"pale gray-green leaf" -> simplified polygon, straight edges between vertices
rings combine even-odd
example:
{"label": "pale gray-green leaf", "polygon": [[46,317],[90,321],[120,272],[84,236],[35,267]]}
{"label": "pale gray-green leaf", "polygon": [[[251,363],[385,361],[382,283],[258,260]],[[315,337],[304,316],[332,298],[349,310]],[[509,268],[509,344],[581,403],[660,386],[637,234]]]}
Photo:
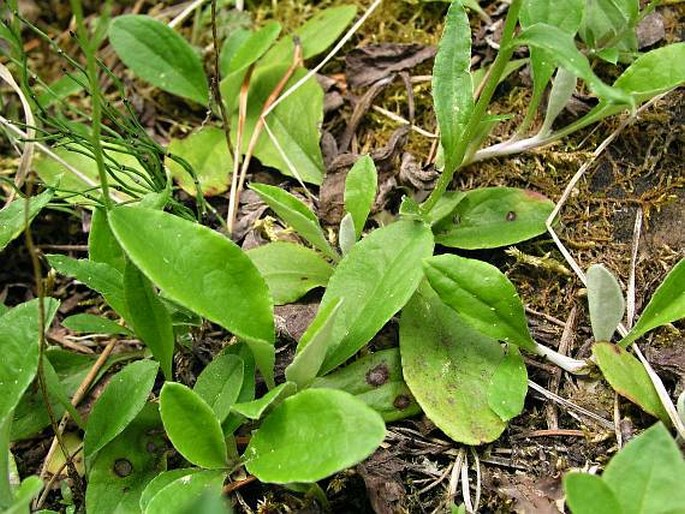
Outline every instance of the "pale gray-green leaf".
{"label": "pale gray-green leaf", "polygon": [[625,300],[619,284],[615,277],[602,264],[596,264],[589,268],[586,275],[587,281],[587,290],[590,318],[594,337],[596,341],[610,341],[625,312]]}

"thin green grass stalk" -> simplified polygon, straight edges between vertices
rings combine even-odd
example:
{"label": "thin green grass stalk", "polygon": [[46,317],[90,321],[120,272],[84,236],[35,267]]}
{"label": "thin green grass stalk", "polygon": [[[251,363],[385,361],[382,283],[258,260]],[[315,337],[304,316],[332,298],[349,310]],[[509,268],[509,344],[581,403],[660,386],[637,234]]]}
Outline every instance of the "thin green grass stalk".
{"label": "thin green grass stalk", "polygon": [[[491,66],[489,76],[459,143],[456,154],[458,162],[462,163],[470,142],[474,137],[479,126],[487,111],[488,106],[503,73],[513,54],[514,48],[511,44],[518,21],[518,16],[521,6],[521,0],[513,0],[508,11],[500,44],[500,49],[495,60]],[[422,211],[427,214],[445,193],[455,173],[463,165],[461,164],[453,169],[444,169],[435,187],[427,199],[422,205]]]}
{"label": "thin green grass stalk", "polygon": [[109,187],[107,173],[105,168],[103,152],[100,138],[101,134],[102,109],[101,107],[99,86],[98,81],[97,64],[93,42],[90,38],[85,25],[81,0],[70,0],[70,2],[76,23],[79,40],[87,61],[87,74],[89,81],[91,97],[92,111],[91,140],[93,152],[93,156],[97,166],[103,198],[104,207],[108,212],[112,207],[112,201],[109,195]]}

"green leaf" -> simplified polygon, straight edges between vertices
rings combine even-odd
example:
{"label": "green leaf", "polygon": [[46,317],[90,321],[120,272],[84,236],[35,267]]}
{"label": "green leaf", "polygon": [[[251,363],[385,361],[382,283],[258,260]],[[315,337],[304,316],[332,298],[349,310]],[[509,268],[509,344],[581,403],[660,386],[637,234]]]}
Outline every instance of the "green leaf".
{"label": "green leaf", "polygon": [[323,377],[315,378],[310,387],[342,390],[354,395],[378,412],[386,422],[394,421],[418,414],[421,410],[403,380],[399,348],[390,348],[363,357],[350,364]]}
{"label": "green leaf", "polygon": [[267,52],[279,35],[281,31],[281,25],[275,21],[270,21],[257,31],[250,33],[241,43],[239,47],[235,50],[229,63],[224,73],[232,73],[246,68],[258,60]]}
{"label": "green leaf", "polygon": [[572,35],[557,27],[543,23],[537,23],[525,29],[515,38],[513,44],[524,44],[529,46],[546,50],[556,63],[582,78],[599,97],[614,103],[633,105],[633,99],[622,91],[607,85],[594,73],[587,59],[577,48]]}
{"label": "green leaf", "polygon": [[[325,315],[327,306],[343,300],[333,328],[329,351],[320,371],[323,375],[344,362],[362,348],[409,299],[423,276],[421,263],[422,259],[431,255],[433,248],[433,239],[429,228],[419,221],[401,220],[374,231],[354,246],[338,265],[330,280],[320,306],[321,317]],[[298,345],[298,352],[311,341],[303,338]]]}
{"label": "green leaf", "polygon": [[69,316],[62,321],[62,325],[66,328],[78,333],[96,334],[125,335],[129,336],[133,335],[130,330],[114,321],[104,317],[86,313]]}
{"label": "green leaf", "polygon": [[642,55],[625,70],[614,83],[613,87],[633,96],[637,102],[643,102],[661,93],[672,89],[685,83],[685,42],[678,42],[656,49]]}
{"label": "green leaf", "polygon": [[346,213],[341,220],[338,235],[338,244],[343,255],[346,255],[351,249],[357,241],[358,237],[357,237],[353,219],[351,213]]}
{"label": "green leaf", "polygon": [[229,67],[234,56],[241,47],[252,35],[253,31],[249,29],[241,27],[238,27],[231,31],[224,41],[221,48],[219,58],[219,68],[221,77],[225,77],[229,72]]}
{"label": "green leaf", "polygon": [[288,398],[267,417],[253,436],[245,452],[246,468],[263,482],[275,483],[306,482],[315,482],[356,464],[371,454],[382,441],[385,435],[385,426],[380,415],[356,398],[345,392],[326,389],[308,389]]}
{"label": "green leaf", "polygon": [[441,255],[425,259],[424,264],[425,273],[430,283],[442,300],[453,309],[465,323],[492,338],[533,350],[535,345],[528,328],[523,305],[513,285],[506,276],[495,267],[482,261],[451,255]]}
{"label": "green leaf", "polygon": [[590,318],[594,337],[596,341],[610,341],[625,312],[625,301],[619,284],[614,275],[599,263],[589,268],[586,275],[587,281],[587,290]]}
{"label": "green leaf", "polygon": [[566,492],[566,501],[573,514],[598,514],[603,513],[622,514],[623,511],[618,500],[610,488],[603,479],[595,475],[584,473],[568,473],[563,480],[564,488]]}
{"label": "green leaf", "polygon": [[216,357],[209,363],[198,377],[194,387],[194,392],[211,407],[220,424],[225,420],[229,413],[231,408],[238,398],[243,382],[245,365],[241,357],[228,353],[222,353]]}
{"label": "green leaf", "polygon": [[94,262],[104,263],[109,265],[118,271],[123,274],[126,263],[126,258],[124,253],[110,229],[107,219],[107,214],[103,209],[95,208],[92,215],[90,232],[88,241],[89,259]]}
{"label": "green leaf", "polygon": [[220,424],[211,407],[196,393],[184,385],[168,381],[162,388],[160,395],[160,412],[165,429],[174,447],[190,462],[198,466],[206,468],[224,468],[226,464],[227,449]]}
{"label": "green leaf", "polygon": [[171,299],[227,329],[240,337],[250,340],[272,343],[274,339],[272,306],[266,284],[251,261],[232,241],[208,228],[161,211],[132,207],[121,207],[110,212],[110,225],[119,242],[133,262],[150,279]]}
{"label": "green leaf", "polygon": [[[26,200],[19,197],[11,203],[0,210],[0,251],[2,251],[9,243],[23,232],[25,227],[25,204]],[[49,202],[52,199],[53,193],[50,189],[29,199],[29,220],[32,220]]]}
{"label": "green leaf", "polygon": [[527,372],[524,361],[517,347],[509,344],[505,355],[498,365],[488,385],[487,394],[488,405],[502,420],[506,422],[520,414],[523,410],[525,397],[528,389]]}
{"label": "green leaf", "polygon": [[637,43],[636,28],[640,7],[638,0],[594,0],[586,4],[579,33],[583,41],[601,57],[606,58],[607,54],[614,56],[609,61],[615,63],[620,52],[626,52],[633,53],[637,51]]}
{"label": "green leaf", "polygon": [[[274,143],[265,129],[261,131],[254,150],[254,155],[263,164],[277,169],[283,174],[297,178],[304,182],[320,185],[325,172],[322,154],[319,144],[320,136],[320,129],[323,119],[323,91],[313,76],[280,103],[275,108],[267,117],[267,124],[277,141],[280,149]],[[288,70],[290,64],[278,64],[270,67],[261,67],[253,74],[250,85],[244,131],[247,136],[253,134],[265,104]],[[286,88],[292,85],[306,74],[305,69],[297,69],[289,81]],[[236,136],[238,123],[238,114],[233,115],[231,136]],[[251,138],[246,136],[242,141],[242,154],[246,152]],[[282,152],[287,156],[287,160],[283,157]]]}
{"label": "green leaf", "polygon": [[[245,342],[239,342],[224,349],[222,353],[228,353],[238,356],[243,360],[244,366],[243,381],[236,403],[242,403],[250,401],[255,398],[255,387],[256,383],[255,370],[255,360],[252,352]],[[225,434],[230,434],[243,423],[244,417],[236,413],[230,413],[222,425],[223,430]]]}
{"label": "green leaf", "polygon": [[143,491],[151,480],[166,468],[167,443],[160,430],[161,424],[157,406],[149,402],[121,434],[99,451],[90,467],[86,492],[86,511],[105,514],[140,513],[139,502]]}
{"label": "green leaf", "polygon": [[209,88],[201,60],[194,48],[172,29],[165,24],[148,16],[138,15],[124,15],[115,18],[110,24],[109,39],[115,51],[124,63],[140,78],[165,91],[191,100],[204,105],[209,104]]}
{"label": "green leaf", "polygon": [[189,476],[196,473],[200,473],[202,470],[198,468],[179,468],[160,473],[151,480],[148,483],[142,492],[139,503],[140,511],[144,512],[152,499],[163,489],[168,485],[180,478]]}
{"label": "green leaf", "polygon": [[87,286],[101,294],[112,308],[125,319],[129,319],[122,284],[123,279],[121,273],[111,266],[100,262],[95,262],[85,259],[75,259],[62,255],[53,254],[46,256],[49,264],[58,272],[64,275],[73,277]]}
{"label": "green leaf", "polygon": [[[506,427],[506,422],[490,407],[488,388],[504,357],[504,353],[499,342],[472,329],[462,321],[452,309],[441,302],[440,298],[424,283],[404,309],[400,321],[400,347],[404,377],[408,386],[422,409],[432,422],[455,441],[470,445],[483,444],[497,439]],[[510,398],[511,404],[523,400],[519,398]],[[512,389],[511,396],[521,394],[516,389]]]}
{"label": "green leaf", "polygon": [[628,443],[608,464],[602,478],[610,487],[621,505],[623,514],[662,514],[680,512],[685,512],[685,490],[682,486],[682,480],[685,475],[685,462],[676,443],[662,424],[657,424]]}
{"label": "green leaf", "polygon": [[266,282],[276,305],[281,305],[295,302],[310,290],[317,287],[325,287],[333,270],[332,266],[314,251],[301,245],[287,242],[273,242],[246,251]]}
{"label": "green leaf", "polygon": [[339,257],[326,238],[317,217],[306,204],[290,193],[280,188],[263,184],[251,184],[250,188],[257,193],[262,200],[284,221],[299,233],[302,237],[332,260],[337,261]]}
{"label": "green leaf", "polygon": [[[227,147],[226,136],[220,128],[205,126],[183,139],[171,139],[168,148],[168,152],[186,160],[193,169],[199,182],[203,195],[208,196],[214,196],[225,192],[228,188],[229,178],[233,170],[233,161]],[[164,161],[173,176],[184,191],[194,196],[196,192],[195,184],[192,178],[184,168],[173,159],[167,156]]]}
{"label": "green leaf", "polygon": [[605,342],[594,343],[592,351],[594,359],[606,379],[615,391],[639,406],[646,412],[668,423],[669,418],[645,369],[638,359],[620,346]]}
{"label": "green leaf", "polygon": [[95,404],[88,419],[88,423],[84,439],[84,451],[87,460],[121,433],[138,414],[146,403],[153,386],[159,366],[155,361],[142,360],[130,364],[113,377]]}
{"label": "green leaf", "polygon": [[221,471],[205,470],[178,478],[159,491],[149,502],[143,514],[185,514],[193,512],[205,512],[196,510],[192,508],[198,500],[202,499],[206,493],[220,497],[225,474]]}
{"label": "green leaf", "polygon": [[172,362],[174,350],[175,340],[171,317],[168,310],[158,296],[149,280],[129,261],[126,266],[123,276],[124,295],[129,316],[128,320],[136,334],[150,350],[154,358],[158,361],[167,380],[172,380]]}
{"label": "green leaf", "polygon": [[7,509],[3,510],[4,514],[22,514],[31,512],[30,507],[31,502],[41,491],[43,487],[43,481],[36,475],[25,478],[17,488],[15,492],[14,501],[12,505]]}
{"label": "green leaf", "polygon": [[646,333],[658,327],[685,317],[685,259],[681,259],[668,274],[656,290],[641,315],[638,321],[628,334],[620,341],[620,345],[625,347]]}
{"label": "green leaf", "polygon": [[[585,0],[558,0],[551,4],[548,0],[524,0],[520,13],[521,24],[524,29],[538,23],[543,23],[554,26],[574,37],[580,25],[583,15]],[[554,71],[554,56],[543,49],[534,47],[530,49],[531,65],[535,92],[540,93],[546,86]]]}
{"label": "green leaf", "polygon": [[354,222],[355,231],[357,239],[360,237],[376,196],[378,179],[376,167],[371,157],[367,155],[362,155],[355,163],[348,173],[345,180],[344,201],[345,211],[351,215]]}
{"label": "green leaf", "polygon": [[301,338],[308,341],[306,346],[299,348],[292,362],[285,370],[285,376],[288,381],[295,383],[300,390],[306,388],[317,375],[328,351],[332,340],[332,333],[342,300],[329,304],[321,310]]}
{"label": "green leaf", "polygon": [[545,223],[555,205],[545,197],[532,191],[505,187],[494,187],[492,188],[482,188],[466,192],[462,198],[458,200],[454,209],[449,216],[442,214],[442,220],[436,222],[433,227],[437,243],[451,247],[466,249],[475,249],[492,248],[514,244],[531,238],[546,232]]}
{"label": "green leaf", "polygon": [[460,165],[456,153],[464,131],[474,107],[472,77],[470,73],[471,47],[471,32],[469,21],[461,2],[453,2],[448,11],[445,22],[445,28],[440,41],[433,70],[433,82],[432,86],[434,106],[439,127],[444,154],[445,170],[452,171]]}
{"label": "green leaf", "polygon": [[[294,33],[298,38],[302,49],[303,59],[309,59],[323,52],[335,42],[355,17],[357,9],[354,5],[348,5],[324,9],[320,11],[309,20],[300,26]],[[294,43],[290,35],[281,39],[261,60],[261,65],[276,64],[293,61]]]}
{"label": "green leaf", "polygon": [[268,391],[265,395],[258,399],[248,402],[240,403],[233,405],[232,410],[237,413],[250,419],[257,420],[261,418],[268,409],[271,409],[282,402],[286,398],[290,396],[296,391],[297,387],[292,382],[285,382]]}
{"label": "green leaf", "polygon": [[[39,300],[37,299],[15,306],[0,317],[0,348],[2,348],[2,359],[0,359],[0,389],[2,393],[0,397],[0,424],[5,421],[18,404],[24,392],[32,382],[37,371],[39,355],[40,327]],[[50,298],[45,298],[45,327],[49,327],[59,305],[57,300]]]}

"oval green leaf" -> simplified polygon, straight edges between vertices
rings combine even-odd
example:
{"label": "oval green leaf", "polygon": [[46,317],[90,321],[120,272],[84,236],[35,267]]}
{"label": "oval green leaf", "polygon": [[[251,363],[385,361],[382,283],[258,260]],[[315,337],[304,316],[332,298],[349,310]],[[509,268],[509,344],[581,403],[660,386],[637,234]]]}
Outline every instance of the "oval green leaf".
{"label": "oval green leaf", "polygon": [[531,336],[528,328],[523,305],[513,285],[505,275],[492,265],[478,260],[465,258],[454,255],[440,255],[424,260],[425,274],[431,285],[443,301],[453,309],[468,325],[492,338],[517,345],[533,351],[536,345]]}
{"label": "oval green leaf", "polygon": [[112,46],[123,62],[140,78],[165,91],[194,101],[206,106],[209,101],[209,88],[202,63],[196,50],[172,29],[165,24],[148,16],[140,15],[124,15],[115,18],[110,24],[109,39]]}
{"label": "oval green leaf", "polygon": [[685,83],[685,42],[678,42],[655,49],[640,56],[632,63],[614,83],[614,87],[634,96],[637,102],[645,101],[661,93],[672,89]]}
{"label": "oval green leaf", "polygon": [[385,438],[385,425],[380,415],[361,401],[346,392],[326,389],[308,389],[287,399],[266,418],[259,429],[255,432],[245,453],[247,470],[264,482],[287,484],[291,482],[315,482],[356,464],[370,455]]}
{"label": "oval green leaf", "polygon": [[685,259],[681,259],[669,273],[654,293],[635,326],[631,330],[619,343],[625,348],[629,344],[646,333],[655,328],[685,317]]}
{"label": "oval green leaf", "polygon": [[[430,229],[420,221],[402,220],[374,231],[354,246],[338,265],[330,280],[320,306],[320,316],[326,315],[328,306],[342,300],[342,304],[337,315],[331,337],[330,348],[319,373],[324,374],[341,364],[363,347],[410,298],[423,276],[421,261],[432,254],[433,240]],[[303,337],[297,348],[305,347],[310,341]]]}
{"label": "oval green leaf", "polygon": [[252,401],[235,404],[232,408],[234,412],[253,420],[257,420],[261,418],[267,410],[273,408],[286,398],[294,393],[297,388],[294,383],[289,382],[285,382],[273,388],[260,398]]}
{"label": "oval green leaf", "polygon": [[136,207],[122,207],[112,211],[110,215],[110,225],[119,242],[136,266],[162,290],[172,300],[218,324],[240,337],[270,344],[274,341],[273,310],[267,286],[254,265],[238,246],[228,239],[208,228],[164,212]]}
{"label": "oval green leaf", "polygon": [[[450,307],[446,306],[432,290],[424,284],[403,310],[400,322],[400,347],[404,377],[408,386],[419,404],[430,420],[455,441],[470,445],[479,445],[497,439],[506,427],[506,422],[490,406],[488,395],[489,386],[505,354],[496,340],[477,332],[464,323]],[[520,391],[512,390],[511,395],[520,395]],[[510,398],[511,402],[523,401],[518,398]]]}
{"label": "oval green leaf", "polygon": [[377,172],[374,162],[369,155],[362,155],[355,163],[348,173],[345,180],[344,201],[344,205],[346,212],[350,214],[354,223],[356,238],[360,237],[376,196],[378,179]]}
{"label": "oval green leaf", "polygon": [[566,493],[566,501],[570,509],[573,514],[594,514],[605,513],[624,514],[619,502],[611,489],[602,478],[586,473],[569,473],[564,478],[563,482]]}
{"label": "oval green leaf", "polygon": [[666,423],[670,423],[668,415],[663,406],[646,370],[639,360],[620,346],[605,342],[594,343],[592,351],[594,359],[606,379],[615,391],[639,406],[646,412],[660,419]]}
{"label": "oval green leaf", "polygon": [[[20,235],[23,231],[25,227],[25,199],[19,198],[0,210],[0,251],[4,250],[8,243]],[[50,189],[40,194],[29,199],[29,220],[32,220],[49,202],[52,199],[53,193]]]}
{"label": "oval green leaf", "polygon": [[437,243],[451,247],[466,249],[474,249],[493,248],[518,243],[546,232],[545,223],[555,205],[545,197],[532,191],[505,187],[494,187],[492,188],[482,188],[466,192],[458,202],[450,216],[443,216],[433,227]]}
{"label": "oval green leaf", "polygon": [[245,251],[266,281],[276,306],[295,302],[309,291],[317,287],[325,287],[333,270],[332,266],[316,252],[304,246],[287,242],[274,242]]}
{"label": "oval green leaf", "polygon": [[191,512],[201,512],[194,509],[197,503],[207,494],[220,497],[225,475],[222,471],[205,470],[178,478],[159,491],[149,502],[143,514],[185,514]]}
{"label": "oval green leaf", "polygon": [[222,353],[212,360],[199,375],[193,390],[212,408],[218,420],[221,424],[228,415],[231,408],[238,398],[243,384],[244,372],[245,365],[242,359],[236,355],[228,353]]}
{"label": "oval green leaf", "polygon": [[143,408],[153,387],[159,366],[155,361],[142,360],[130,364],[114,375],[102,394],[94,405],[88,420],[84,441],[84,452],[87,459],[92,457],[95,453],[120,434],[133,420]]}
{"label": "oval green leaf", "polygon": [[517,347],[513,345],[508,345],[505,356],[498,365],[490,381],[487,391],[488,405],[504,422],[508,421],[518,415],[523,411],[525,399],[528,387],[528,376],[523,358]]}
{"label": "oval green leaf", "polygon": [[332,260],[337,261],[339,257],[326,238],[317,217],[305,203],[290,193],[278,187],[261,184],[253,184],[249,187],[284,221],[299,233],[302,237]]}
{"label": "oval green leaf", "polygon": [[86,511],[107,514],[140,513],[139,503],[142,493],[150,481],[165,469],[168,444],[160,432],[161,424],[156,404],[148,403],[122,433],[99,451],[90,467],[86,492]]}
{"label": "oval green leaf", "polygon": [[275,21],[270,21],[258,30],[249,34],[241,43],[239,47],[235,50],[227,67],[223,74],[232,73],[246,68],[257,61],[270,48],[281,32],[281,25]]}
{"label": "oval green leaf", "polygon": [[140,497],[139,505],[142,512],[144,512],[152,499],[163,489],[168,485],[180,478],[201,472],[202,470],[198,468],[178,468],[160,473],[149,482],[144,489]]}
{"label": "oval green leaf", "polygon": [[190,462],[203,468],[222,468],[226,466],[227,448],[221,427],[211,407],[196,393],[183,384],[168,381],[162,388],[160,395],[160,412],[165,429],[174,447]]}
{"label": "oval green leaf", "polygon": [[[216,196],[228,190],[229,178],[233,170],[233,161],[228,151],[225,134],[220,128],[206,126],[183,139],[171,139],[168,148],[168,152],[186,160],[194,170],[204,196]],[[164,160],[173,176],[184,191],[194,196],[196,192],[194,180],[182,166],[168,155]]]}
{"label": "oval green leaf", "polygon": [[615,277],[601,263],[590,267],[586,273],[587,283],[587,293],[591,325],[595,341],[610,341],[625,312],[625,301],[619,284]]}
{"label": "oval green leaf", "polygon": [[90,230],[88,242],[88,250],[89,260],[107,264],[123,274],[126,263],[126,258],[124,253],[110,229],[107,219],[107,214],[102,208],[95,208],[92,213]]}

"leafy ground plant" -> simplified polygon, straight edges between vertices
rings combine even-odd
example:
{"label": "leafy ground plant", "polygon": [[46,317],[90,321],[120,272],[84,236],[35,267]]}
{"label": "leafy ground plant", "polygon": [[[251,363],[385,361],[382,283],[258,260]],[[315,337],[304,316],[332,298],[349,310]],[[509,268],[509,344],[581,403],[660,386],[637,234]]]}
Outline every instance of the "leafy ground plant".
{"label": "leafy ground plant", "polygon": [[[326,167],[320,142],[325,96],[313,72],[303,66],[332,46],[356,16],[355,6],[338,6],[320,11],[287,36],[275,20],[218,33],[216,0],[196,13],[195,26],[208,16],[215,57],[208,74],[199,49],[169,26],[149,15],[100,16],[89,33],[80,2],[71,2],[83,61],[69,56],[71,91],[88,91],[91,111],[86,114],[60,91],[63,84],[43,84],[47,98],[33,93],[21,31],[55,44],[12,3],[2,26],[3,52],[20,81],[6,80],[27,106],[23,131],[3,122],[18,145],[46,144],[34,166],[44,191],[34,196],[35,176],[12,186],[26,195],[0,211],[0,249],[26,230],[39,298],[0,310],[0,342],[7,356],[0,368],[4,407],[0,410],[0,506],[18,513],[43,504],[50,490],[42,480],[60,454],[68,473],[73,510],[93,512],[232,512],[231,492],[252,480],[278,485],[330,507],[319,482],[372,456],[388,434],[386,424],[421,413],[457,444],[474,447],[497,440],[524,408],[529,383],[525,355],[539,357],[575,375],[589,374],[595,362],[614,389],[666,423],[672,422],[644,367],[625,349],[645,333],[683,318],[683,260],[670,271],[630,331],[616,345],[610,342],[625,313],[619,282],[601,265],[587,271],[590,320],[595,339],[592,360],[573,359],[537,342],[516,287],[500,269],[463,251],[493,250],[543,235],[555,204],[537,191],[503,186],[450,190],[457,171],[474,162],[540,148],[612,115],[633,111],[642,103],[685,83],[685,46],[679,42],[638,55],[633,31],[642,15],[636,2],[600,5],[570,0],[551,10],[548,2],[514,0],[508,8],[496,57],[488,67],[472,72],[472,29],[463,3],[449,5],[432,73],[432,105],[440,134],[435,165],[440,177],[426,195],[407,193],[386,219],[372,218],[383,177],[371,155],[355,156],[344,178],[340,222],[326,227],[312,207],[312,188],[325,185]],[[163,146],[148,134],[127,100],[117,104],[100,84],[106,78],[115,94],[126,95],[126,87],[96,52],[105,39],[132,75],[207,115]],[[98,359],[67,357],[49,345],[45,334],[59,305],[44,289],[57,274],[72,278],[103,296],[108,316],[81,313],[61,321],[69,330],[113,336]],[[673,440],[661,424],[635,439],[607,468],[602,478],[571,474],[565,480],[571,510],[585,513],[584,486],[592,487],[615,512],[632,511],[621,496],[622,477],[648,474],[634,456],[642,445],[660,452],[677,469]],[[89,211],[88,259],[48,253],[44,259],[53,271],[45,282],[28,225],[50,203]],[[299,191],[253,181],[248,191],[289,228],[290,241],[275,240],[246,251],[237,244],[239,201],[253,159],[299,183]],[[531,100],[516,131],[506,142],[483,146],[505,117],[488,114],[497,88],[522,63],[513,56],[525,49],[532,76]],[[290,355],[277,350],[276,308],[296,302],[318,288],[326,288]],[[13,480],[10,445],[49,427],[56,437],[39,476]],[[184,373],[180,364],[211,326],[224,339],[196,372]],[[556,121],[579,86],[593,93],[597,105],[563,128]],[[115,366],[85,418],[75,407],[109,366]],[[610,86],[595,71],[598,60],[621,66]],[[398,326],[397,344],[370,345],[383,330]],[[113,353],[119,335],[140,342],[136,350]],[[225,215],[204,198],[229,193]],[[548,90],[544,119],[533,136],[530,132]],[[468,477],[468,462],[461,456],[452,473]],[[39,113],[37,127],[29,122],[31,110]],[[667,498],[681,509],[682,498]]]}

